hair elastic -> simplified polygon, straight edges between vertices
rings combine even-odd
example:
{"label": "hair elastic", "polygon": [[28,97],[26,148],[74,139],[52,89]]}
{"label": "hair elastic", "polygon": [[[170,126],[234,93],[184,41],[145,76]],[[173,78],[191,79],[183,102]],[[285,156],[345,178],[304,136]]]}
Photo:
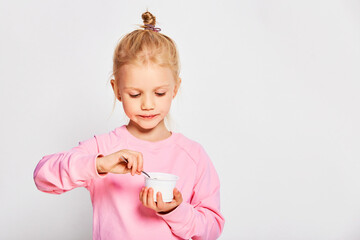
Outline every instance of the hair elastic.
{"label": "hair elastic", "polygon": [[155,28],[155,26],[150,24],[145,24],[146,28],[145,26],[145,31],[147,29],[152,30],[156,32],[160,32],[161,30],[161,28]]}

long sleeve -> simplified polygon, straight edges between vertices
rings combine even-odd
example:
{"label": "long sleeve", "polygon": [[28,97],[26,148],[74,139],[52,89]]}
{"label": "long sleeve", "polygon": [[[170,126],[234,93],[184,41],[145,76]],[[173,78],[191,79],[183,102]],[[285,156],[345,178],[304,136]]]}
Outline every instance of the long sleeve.
{"label": "long sleeve", "polygon": [[45,156],[40,160],[35,169],[33,175],[36,186],[41,191],[54,194],[60,194],[77,187],[87,187],[90,180],[94,178],[101,178],[105,176],[99,175],[96,168],[96,158],[101,155],[98,151],[96,136],[86,141],[80,142],[78,146],[74,147],[70,151],[57,153]]}
{"label": "long sleeve", "polygon": [[204,149],[201,147],[199,151],[199,161],[198,161],[196,182],[193,190],[193,194],[190,203],[182,202],[176,209],[169,213],[164,215],[158,214],[160,216],[165,220],[170,227],[173,233],[181,238],[198,240],[203,239],[209,240],[210,239],[217,239],[221,234],[225,221],[220,212],[220,185],[218,176],[214,167]]}

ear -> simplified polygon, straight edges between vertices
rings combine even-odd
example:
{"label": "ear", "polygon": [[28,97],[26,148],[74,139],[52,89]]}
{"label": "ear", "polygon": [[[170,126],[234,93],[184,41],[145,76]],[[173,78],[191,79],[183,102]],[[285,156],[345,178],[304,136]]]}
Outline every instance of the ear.
{"label": "ear", "polygon": [[112,86],[115,97],[121,102],[121,96],[120,96],[118,88],[116,83],[114,79],[111,79],[111,86]]}
{"label": "ear", "polygon": [[182,81],[180,77],[179,77],[177,82],[176,83],[173,94],[173,100],[177,94],[178,91],[181,84],[181,80]]}

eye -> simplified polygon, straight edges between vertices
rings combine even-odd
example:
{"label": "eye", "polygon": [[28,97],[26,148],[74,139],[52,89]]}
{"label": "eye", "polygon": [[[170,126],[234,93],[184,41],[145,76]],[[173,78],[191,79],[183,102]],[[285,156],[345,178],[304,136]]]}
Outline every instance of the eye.
{"label": "eye", "polygon": [[161,93],[157,93],[155,94],[159,96],[163,96],[167,93],[165,92]]}
{"label": "eye", "polygon": [[129,94],[131,98],[135,98],[139,96],[140,96],[140,92],[139,94]]}

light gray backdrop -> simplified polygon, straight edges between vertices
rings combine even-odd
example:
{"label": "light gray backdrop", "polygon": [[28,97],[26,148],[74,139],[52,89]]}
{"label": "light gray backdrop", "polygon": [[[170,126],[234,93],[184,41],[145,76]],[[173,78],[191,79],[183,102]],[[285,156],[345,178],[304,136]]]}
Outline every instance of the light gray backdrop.
{"label": "light gray backdrop", "polygon": [[360,239],[360,127],[359,98],[360,84],[360,2],[354,0],[316,1],[268,1],[262,0],[230,1],[0,1],[0,96],[1,110],[0,239],[92,239],[92,207],[87,189],[76,189],[61,195],[46,194],[37,190],[32,177],[36,164],[45,155],[70,149],[83,140],[112,130],[126,122],[120,103],[111,116],[113,97],[109,81],[114,48],[120,37],[137,28],[136,24],[141,24],[141,14],[148,8],[157,18],[163,33],[174,39],[179,48],[182,65],[182,89],[172,108],[173,131],[178,131],[202,144],[214,162],[221,180],[221,208],[226,220],[225,229],[220,239],[287,240],[291,239],[342,240]]}

